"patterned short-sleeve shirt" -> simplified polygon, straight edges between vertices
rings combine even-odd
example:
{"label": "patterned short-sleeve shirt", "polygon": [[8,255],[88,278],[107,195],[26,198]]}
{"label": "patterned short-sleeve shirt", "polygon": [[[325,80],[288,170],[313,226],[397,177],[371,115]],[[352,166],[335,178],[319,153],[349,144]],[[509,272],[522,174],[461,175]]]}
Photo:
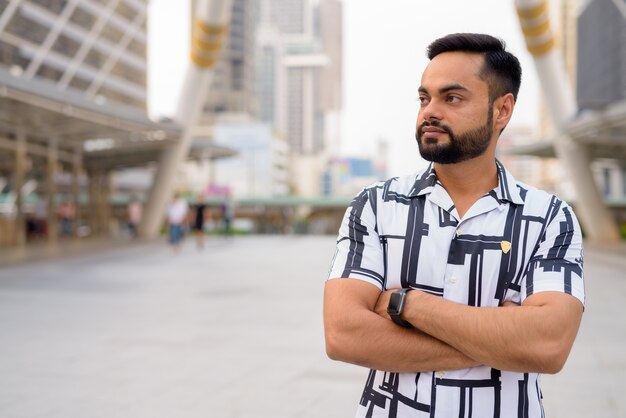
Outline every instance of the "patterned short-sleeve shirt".
{"label": "patterned short-sleeve shirt", "polygon": [[[569,205],[552,195],[517,182],[498,161],[498,187],[479,199],[460,220],[450,196],[438,181],[432,164],[415,175],[396,178],[367,187],[354,198],[343,219],[329,278],[354,278],[369,282],[382,290],[411,287],[469,306],[500,306],[505,299],[520,303],[527,297],[537,292],[556,291],[571,294],[584,303],[582,237],[577,220]],[[395,373],[371,370],[358,407],[357,417],[543,417],[539,374],[502,371],[485,366],[461,370],[414,373]]]}

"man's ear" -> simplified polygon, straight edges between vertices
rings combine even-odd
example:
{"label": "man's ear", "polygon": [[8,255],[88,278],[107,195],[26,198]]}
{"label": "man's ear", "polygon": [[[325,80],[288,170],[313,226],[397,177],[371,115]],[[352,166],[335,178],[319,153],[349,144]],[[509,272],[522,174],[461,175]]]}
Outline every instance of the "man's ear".
{"label": "man's ear", "polygon": [[499,97],[494,101],[493,110],[494,114],[493,119],[494,123],[494,127],[496,131],[504,129],[507,125],[511,118],[515,105],[515,101],[512,93],[508,93],[504,95]]}

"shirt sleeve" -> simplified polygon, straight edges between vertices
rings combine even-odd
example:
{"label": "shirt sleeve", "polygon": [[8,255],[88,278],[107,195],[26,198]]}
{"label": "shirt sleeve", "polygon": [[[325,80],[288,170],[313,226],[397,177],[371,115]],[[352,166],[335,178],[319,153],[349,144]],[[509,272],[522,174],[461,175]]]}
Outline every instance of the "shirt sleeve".
{"label": "shirt sleeve", "polygon": [[525,278],[525,286],[522,282],[521,291],[521,297],[522,301],[533,294],[548,291],[556,291],[570,294],[585,304],[585,294],[583,272],[583,242],[580,227],[575,215],[569,206],[563,203],[555,217],[549,223],[539,243],[538,250],[531,260]]}
{"label": "shirt sleeve", "polygon": [[346,211],[341,224],[337,241],[337,246],[329,274],[328,279],[341,278],[352,278],[362,280],[373,284],[382,290],[384,286],[384,263],[383,250],[378,235],[375,210],[376,196],[374,189],[365,189],[355,197]]}

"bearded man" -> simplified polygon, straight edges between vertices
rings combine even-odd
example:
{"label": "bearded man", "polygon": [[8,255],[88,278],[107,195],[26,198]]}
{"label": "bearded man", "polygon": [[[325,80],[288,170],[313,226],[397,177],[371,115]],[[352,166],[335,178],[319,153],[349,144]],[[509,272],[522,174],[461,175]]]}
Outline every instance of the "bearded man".
{"label": "bearded man", "polygon": [[581,230],[571,207],[555,196],[516,181],[495,157],[498,138],[512,116],[521,80],[521,69],[518,59],[506,50],[503,41],[484,34],[452,34],[435,41],[426,49],[430,61],[421,78],[416,137],[421,156],[432,163],[419,173],[370,185],[354,198],[340,227],[337,249],[324,292],[324,322],[327,354],[330,358],[371,368],[357,411],[357,417],[543,417],[540,373],[556,373],[562,369],[576,337],[583,312],[584,294]]}

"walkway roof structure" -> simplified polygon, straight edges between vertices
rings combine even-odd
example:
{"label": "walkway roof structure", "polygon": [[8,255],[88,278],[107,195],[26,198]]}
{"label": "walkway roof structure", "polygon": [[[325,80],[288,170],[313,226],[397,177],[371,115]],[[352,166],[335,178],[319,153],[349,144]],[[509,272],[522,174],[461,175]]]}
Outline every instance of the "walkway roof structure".
{"label": "walkway roof structure", "polygon": [[[589,151],[592,159],[608,158],[626,161],[626,100],[611,104],[602,110],[584,112],[580,115],[566,127],[565,132],[576,142],[589,145]],[[557,158],[553,145],[554,139],[547,139],[530,144],[516,147],[506,151],[510,154],[521,155],[530,155],[545,158]]]}
{"label": "walkway roof structure", "polygon": [[[108,170],[143,165],[157,160],[162,149],[178,141],[182,133],[182,126],[172,122],[154,122],[146,114],[137,108],[111,103],[96,103],[83,97],[80,93],[59,89],[44,80],[24,80],[0,68],[0,167],[7,168],[12,165],[18,132],[24,132],[27,144],[27,154],[46,158],[50,142],[56,139],[59,160],[68,163],[74,160],[76,153],[80,154],[86,169]],[[212,145],[208,137],[196,137],[190,153],[190,158],[218,158],[236,154],[233,150]]]}

